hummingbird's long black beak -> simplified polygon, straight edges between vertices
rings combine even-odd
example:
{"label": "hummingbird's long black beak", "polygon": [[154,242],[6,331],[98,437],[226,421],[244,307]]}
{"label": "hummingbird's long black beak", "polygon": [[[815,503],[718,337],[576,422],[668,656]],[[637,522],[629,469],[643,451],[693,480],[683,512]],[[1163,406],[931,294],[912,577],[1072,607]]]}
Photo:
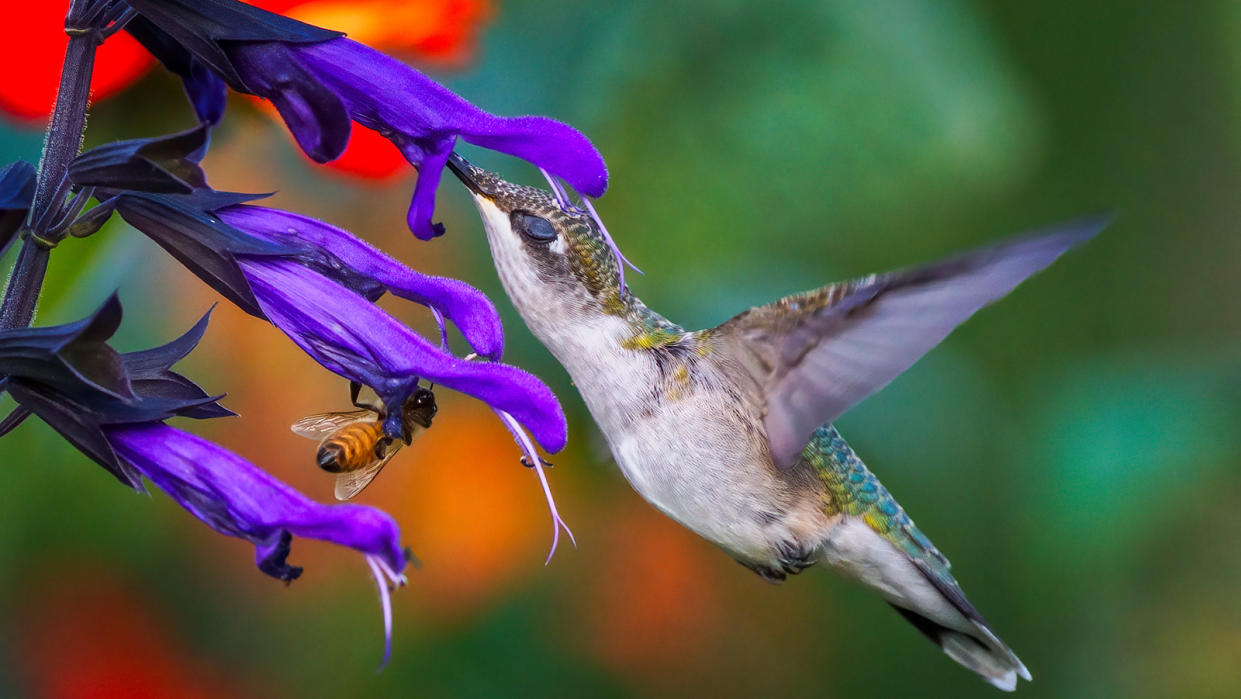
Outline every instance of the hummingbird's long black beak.
{"label": "hummingbird's long black beak", "polygon": [[477,195],[488,196],[483,190],[473,173],[478,169],[455,152],[451,152],[449,158],[447,165],[461,182],[470,190]]}

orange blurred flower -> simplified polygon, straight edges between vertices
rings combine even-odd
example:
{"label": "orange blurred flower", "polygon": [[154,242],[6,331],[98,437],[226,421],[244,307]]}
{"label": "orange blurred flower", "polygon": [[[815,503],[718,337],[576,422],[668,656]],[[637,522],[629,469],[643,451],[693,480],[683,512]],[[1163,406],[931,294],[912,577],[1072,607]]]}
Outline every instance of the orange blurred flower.
{"label": "orange blurred flower", "polygon": [[709,652],[708,640],[721,633],[723,601],[711,579],[713,567],[720,562],[693,534],[645,505],[630,500],[608,518],[613,522],[604,541],[595,546],[608,552],[608,559],[596,568],[591,594],[578,600],[584,607],[581,618],[594,655],[607,665],[627,674],[661,674],[684,669],[689,665],[700,664]]}
{"label": "orange blurred flower", "polygon": [[421,61],[459,67],[473,54],[477,29],[491,16],[489,0],[259,0],[251,4],[315,25],[345,32],[351,39],[385,51],[405,51]]}
{"label": "orange blurred flower", "polygon": [[434,601],[427,611],[446,623],[471,617],[517,586],[528,573],[539,568],[550,536],[550,522],[533,472],[519,465],[512,439],[489,409],[477,401],[445,394],[440,413],[446,415],[413,446],[396,474],[389,474],[389,484],[375,495],[375,504],[399,516],[407,539],[425,565],[410,579],[411,599]]}
{"label": "orange blurred flower", "polygon": [[[345,32],[350,38],[387,52],[407,55],[418,60],[448,66],[461,66],[473,53],[478,29],[490,16],[490,0],[253,0],[250,4],[320,26]],[[44,0],[16,4],[5,11],[9,27],[21,27],[0,43],[0,66],[21,66],[21,70],[6,70],[0,78],[0,109],[19,120],[40,124],[49,116],[54,100],[67,38],[61,29],[69,0]],[[91,94],[96,101],[116,94],[142,77],[155,62],[138,43],[123,32],[112,37],[98,50]],[[330,164],[335,168],[366,177],[388,177],[404,169],[404,160],[392,145],[376,133],[355,125],[353,139],[342,157]]]}

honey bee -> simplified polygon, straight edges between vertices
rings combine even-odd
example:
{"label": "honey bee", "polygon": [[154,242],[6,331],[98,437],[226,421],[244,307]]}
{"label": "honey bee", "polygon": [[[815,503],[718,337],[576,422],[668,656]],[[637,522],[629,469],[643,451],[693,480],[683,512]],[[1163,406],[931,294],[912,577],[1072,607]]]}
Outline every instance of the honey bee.
{"label": "honey bee", "polygon": [[315,460],[323,470],[337,474],[335,485],[335,497],[342,501],[352,499],[370,484],[382,469],[403,446],[407,445],[430,426],[437,410],[434,394],[429,388],[418,388],[406,401],[403,407],[403,435],[401,440],[395,440],[385,435],[382,424],[387,412],[382,407],[358,403],[359,388],[356,384],[351,388],[353,402],[360,410],[316,414],[303,418],[292,425],[291,430],[298,435],[320,441]]}

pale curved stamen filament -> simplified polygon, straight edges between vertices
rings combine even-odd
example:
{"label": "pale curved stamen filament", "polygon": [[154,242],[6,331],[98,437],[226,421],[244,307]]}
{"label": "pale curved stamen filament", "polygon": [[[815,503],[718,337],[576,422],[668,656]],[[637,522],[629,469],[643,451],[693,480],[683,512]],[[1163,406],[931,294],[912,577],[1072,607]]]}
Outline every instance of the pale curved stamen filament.
{"label": "pale curved stamen filament", "polygon": [[582,210],[574,205],[566,191],[557,178],[552,175],[541,166],[539,169],[541,173],[546,179],[562,209],[567,212],[578,212]]}
{"label": "pale curved stamen filament", "polygon": [[382,671],[389,661],[391,656],[392,638],[392,610],[389,586],[389,580],[400,577],[403,585],[403,576],[395,576],[385,563],[376,556],[367,554],[365,558],[379,590],[384,623],[384,650],[381,662],[376,671]]}
{"label": "pale curved stamen filament", "polygon": [[[392,586],[401,587],[405,586],[408,581],[407,577],[402,573],[398,573],[391,568],[382,557],[373,556],[374,561],[378,566]],[[416,559],[412,559],[412,553],[407,550],[405,555],[410,557],[415,566],[420,565]]]}
{"label": "pale curved stamen filament", "polygon": [[492,408],[509,431],[522,450],[538,477],[553,521],[553,541],[545,565],[549,564],[557,548],[562,527],[576,548],[575,538],[571,530],[559,514],[545,474],[541,460],[531,440],[519,423],[507,412]]}
{"label": "pale curved stamen filament", "polygon": [[570,212],[581,212],[589,214],[598,227],[602,236],[616,258],[619,270],[619,279],[621,290],[626,289],[625,274],[625,266],[629,267],[640,274],[644,273],[624,256],[594,208],[588,197],[582,195],[581,200],[585,207],[585,211],[572,203],[571,199],[558,179],[543,168],[538,168],[549,184],[558,202],[563,210]]}
{"label": "pale curved stamen filament", "polygon": [[590,201],[589,197],[582,197],[582,201],[594,221],[598,226],[603,237],[612,250],[618,261],[618,265],[620,272],[621,287],[625,288],[624,275],[624,267],[627,266],[640,274],[645,274],[625,257],[611,236],[605,225]]}
{"label": "pale curved stamen filament", "polygon": [[446,321],[444,315],[437,309],[433,306],[428,306],[438,327],[440,334],[440,349],[444,351],[448,351],[448,338],[446,326]]}

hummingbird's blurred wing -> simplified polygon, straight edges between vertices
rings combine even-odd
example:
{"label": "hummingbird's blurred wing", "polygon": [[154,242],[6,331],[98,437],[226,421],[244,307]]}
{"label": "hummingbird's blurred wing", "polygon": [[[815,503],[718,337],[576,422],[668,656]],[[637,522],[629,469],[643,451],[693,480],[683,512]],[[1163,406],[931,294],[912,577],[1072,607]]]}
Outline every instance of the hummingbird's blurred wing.
{"label": "hummingbird's blurred wing", "polygon": [[1111,220],[1108,216],[1078,221],[918,267],[834,285],[790,296],[768,305],[749,309],[708,333],[713,347],[745,368],[763,391],[766,430],[774,462],[787,468],[797,461],[812,433],[893,380],[980,308],[998,299],[1072,247],[1094,236]]}

